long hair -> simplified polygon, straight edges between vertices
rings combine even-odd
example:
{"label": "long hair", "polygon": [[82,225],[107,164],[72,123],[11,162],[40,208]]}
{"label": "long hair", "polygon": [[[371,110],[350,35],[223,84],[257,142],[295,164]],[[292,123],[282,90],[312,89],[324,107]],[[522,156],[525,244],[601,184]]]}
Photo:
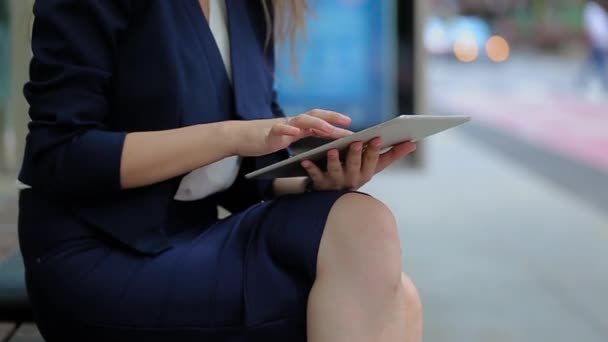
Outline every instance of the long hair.
{"label": "long hair", "polygon": [[269,44],[271,40],[276,43],[281,44],[288,44],[290,47],[293,67],[296,63],[295,54],[295,43],[299,33],[304,33],[306,25],[306,16],[310,10],[309,0],[261,0],[263,5],[267,28],[267,32],[266,43]]}

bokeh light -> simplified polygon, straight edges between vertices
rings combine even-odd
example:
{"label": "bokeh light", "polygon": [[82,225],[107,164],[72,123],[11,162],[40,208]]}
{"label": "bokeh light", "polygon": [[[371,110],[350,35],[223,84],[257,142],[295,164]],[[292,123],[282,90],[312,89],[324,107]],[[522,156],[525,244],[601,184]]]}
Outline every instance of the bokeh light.
{"label": "bokeh light", "polygon": [[470,63],[475,61],[479,57],[480,51],[475,35],[471,32],[464,32],[455,40],[454,45],[453,51],[456,58],[460,61],[466,63]]}
{"label": "bokeh light", "polygon": [[500,36],[495,35],[488,40],[486,44],[486,51],[488,58],[494,62],[501,63],[506,61],[510,56],[510,48],[509,44],[506,39]]}

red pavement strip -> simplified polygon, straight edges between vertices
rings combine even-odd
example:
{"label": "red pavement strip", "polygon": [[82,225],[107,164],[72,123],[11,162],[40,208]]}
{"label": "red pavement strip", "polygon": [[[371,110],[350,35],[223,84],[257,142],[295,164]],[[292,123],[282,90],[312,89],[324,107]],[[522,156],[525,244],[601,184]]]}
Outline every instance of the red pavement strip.
{"label": "red pavement strip", "polygon": [[487,125],[523,139],[530,143],[537,145],[563,156],[587,164],[592,167],[608,173],[608,103],[591,103],[562,98],[544,99],[542,103],[522,102],[513,101],[491,94],[484,94],[480,93],[457,94],[442,96],[438,99],[437,107],[461,114],[471,115],[476,122],[483,125]]}

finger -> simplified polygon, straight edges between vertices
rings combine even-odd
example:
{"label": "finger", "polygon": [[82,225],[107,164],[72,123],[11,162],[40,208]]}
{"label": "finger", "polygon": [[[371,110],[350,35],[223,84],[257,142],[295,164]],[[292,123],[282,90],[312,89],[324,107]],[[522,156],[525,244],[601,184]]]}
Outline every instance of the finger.
{"label": "finger", "polygon": [[351,143],[348,153],[346,161],[346,181],[349,185],[356,186],[360,176],[361,172],[362,159],[363,143],[361,142],[356,142],[352,144]]}
{"label": "finger", "polygon": [[325,182],[325,177],[323,171],[317,167],[314,163],[308,160],[306,160],[301,163],[301,165],[306,171],[309,176],[315,185],[321,185]]}
{"label": "finger", "polygon": [[316,131],[321,132],[318,134],[331,134],[337,129],[329,123],[320,118],[316,117],[306,114],[301,114],[293,118],[288,121],[289,125],[296,127],[300,129],[310,129],[316,132]]}
{"label": "finger", "polygon": [[314,136],[318,135],[315,133],[313,129],[300,129],[300,133],[301,132],[299,137],[302,138],[313,136]]}
{"label": "finger", "polygon": [[333,133],[330,134],[325,137],[333,140],[343,138],[349,136],[353,134],[353,132],[349,130],[336,127]]}
{"label": "finger", "polygon": [[314,109],[310,111],[309,110],[308,114],[314,117],[318,117],[331,124],[345,127],[350,126],[352,122],[351,118],[343,114],[337,112],[325,110],[318,109]]}
{"label": "finger", "polygon": [[344,129],[337,127],[335,127],[333,132],[329,134],[316,130],[312,130],[312,135],[331,140],[335,140],[349,136],[353,134],[353,132],[349,130]]}
{"label": "finger", "polygon": [[341,166],[340,158],[338,150],[330,150],[327,154],[327,173],[329,177],[336,186],[341,186],[343,183],[344,174],[342,164]]}
{"label": "finger", "polygon": [[273,126],[270,132],[271,135],[278,136],[284,135],[293,137],[302,134],[302,130],[296,127],[290,125],[284,124],[278,124],[274,126]]}
{"label": "finger", "polygon": [[382,138],[375,138],[368,144],[364,154],[363,159],[361,171],[361,176],[363,181],[369,181],[373,176],[376,172],[377,166],[380,156],[380,149],[382,145]]}
{"label": "finger", "polygon": [[395,146],[389,151],[380,156],[379,160],[377,165],[376,172],[379,172],[385,169],[397,160],[398,160],[415,151],[417,147],[415,143],[407,142]]}

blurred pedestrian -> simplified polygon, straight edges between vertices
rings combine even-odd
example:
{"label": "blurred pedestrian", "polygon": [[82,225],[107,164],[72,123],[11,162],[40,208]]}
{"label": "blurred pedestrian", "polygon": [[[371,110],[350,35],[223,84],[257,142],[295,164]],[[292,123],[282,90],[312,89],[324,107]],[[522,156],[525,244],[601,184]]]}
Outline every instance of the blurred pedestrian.
{"label": "blurred pedestrian", "polygon": [[0,1],[0,98],[1,110],[4,111],[8,95],[9,73],[9,48],[10,44],[9,39],[9,24],[8,5],[5,1]]}
{"label": "blurred pedestrian", "polygon": [[595,77],[598,77],[600,81],[603,85],[605,90],[608,91],[608,68],[607,64],[608,60],[608,1],[604,0],[597,0],[593,1],[587,1],[584,8],[583,16],[584,30],[589,43],[589,58],[583,74],[583,80]]}

